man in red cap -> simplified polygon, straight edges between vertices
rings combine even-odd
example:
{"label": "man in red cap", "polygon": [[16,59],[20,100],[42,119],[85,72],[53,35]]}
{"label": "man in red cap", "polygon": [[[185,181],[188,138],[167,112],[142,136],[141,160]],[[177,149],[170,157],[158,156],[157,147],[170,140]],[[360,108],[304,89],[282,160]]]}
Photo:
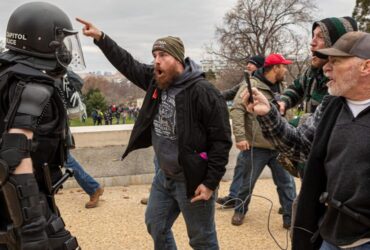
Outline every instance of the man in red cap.
{"label": "man in red cap", "polygon": [[[293,200],[296,196],[296,192],[293,177],[280,166],[276,159],[278,154],[273,145],[264,138],[255,116],[247,112],[240,95],[248,86],[244,83],[240,88],[234,100],[234,104],[231,110],[231,117],[233,121],[233,130],[236,142],[240,146],[241,154],[241,158],[246,169],[244,173],[242,184],[239,191],[234,214],[231,221],[233,225],[242,225],[245,215],[247,211],[254,185],[265,166],[267,165],[271,168],[273,179],[277,186],[279,197],[283,211],[283,228],[289,229],[291,222],[291,209]],[[268,100],[277,102],[279,96],[282,91],[282,85],[281,83],[284,79],[287,72],[287,65],[293,63],[279,54],[271,54],[266,59],[263,67],[257,70],[251,79],[251,84],[263,93]]]}

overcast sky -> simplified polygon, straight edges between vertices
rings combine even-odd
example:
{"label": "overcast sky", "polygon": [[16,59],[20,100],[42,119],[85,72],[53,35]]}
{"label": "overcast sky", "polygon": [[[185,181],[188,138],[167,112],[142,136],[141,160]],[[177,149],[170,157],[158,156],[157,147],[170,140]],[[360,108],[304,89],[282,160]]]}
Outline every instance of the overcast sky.
{"label": "overcast sky", "polygon": [[[146,63],[151,62],[151,47],[156,38],[172,35],[181,37],[185,45],[186,54],[198,62],[204,57],[204,45],[215,41],[215,26],[221,24],[225,13],[235,5],[236,0],[111,0],[51,0],[50,2],[63,9],[72,20],[74,28],[80,30],[82,26],[73,19],[77,16],[90,21],[114,39],[118,44],[132,53],[135,57]],[[92,40],[80,35],[88,71],[114,71],[114,69],[92,42]],[[316,13],[317,19],[333,16],[351,16],[356,0],[320,0],[316,2],[320,12]],[[22,4],[29,1],[20,0],[2,1],[0,5],[0,36],[4,38],[8,19],[13,10]]]}

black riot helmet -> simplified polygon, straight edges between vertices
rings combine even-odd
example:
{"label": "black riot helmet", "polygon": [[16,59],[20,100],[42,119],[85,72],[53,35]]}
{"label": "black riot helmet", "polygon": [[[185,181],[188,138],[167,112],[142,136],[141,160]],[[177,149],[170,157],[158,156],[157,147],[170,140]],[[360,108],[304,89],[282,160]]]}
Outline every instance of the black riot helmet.
{"label": "black riot helmet", "polygon": [[65,68],[69,66],[75,70],[83,69],[85,65],[80,43],[77,34],[78,32],[73,30],[71,22],[67,15],[59,8],[51,4],[43,2],[32,2],[21,5],[13,12],[9,19],[6,34],[6,48],[13,51],[35,57],[47,59],[56,59],[58,63]]}

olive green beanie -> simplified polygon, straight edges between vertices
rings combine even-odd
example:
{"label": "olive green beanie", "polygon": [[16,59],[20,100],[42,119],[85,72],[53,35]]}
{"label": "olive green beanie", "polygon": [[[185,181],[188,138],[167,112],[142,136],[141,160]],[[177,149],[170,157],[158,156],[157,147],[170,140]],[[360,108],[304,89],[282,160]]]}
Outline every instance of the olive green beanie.
{"label": "olive green beanie", "polygon": [[182,63],[184,66],[184,47],[183,43],[179,37],[168,36],[166,37],[160,38],[155,41],[152,48],[152,52],[159,50],[162,51],[166,52]]}

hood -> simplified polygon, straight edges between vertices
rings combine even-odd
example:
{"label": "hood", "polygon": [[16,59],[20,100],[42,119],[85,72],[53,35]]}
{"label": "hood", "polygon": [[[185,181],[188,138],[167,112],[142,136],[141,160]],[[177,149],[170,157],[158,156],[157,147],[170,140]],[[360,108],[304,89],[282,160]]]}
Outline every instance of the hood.
{"label": "hood", "polygon": [[204,78],[205,76],[204,72],[201,69],[201,67],[188,57],[186,58],[185,59],[185,65],[184,72],[176,79],[174,84],[171,86],[176,86],[184,84],[187,86],[191,85],[194,81],[200,78]]}
{"label": "hood", "polygon": [[265,78],[264,73],[263,67],[258,69],[254,72],[253,77],[254,77],[265,83],[270,86],[273,86],[274,84],[270,82],[270,81]]}

